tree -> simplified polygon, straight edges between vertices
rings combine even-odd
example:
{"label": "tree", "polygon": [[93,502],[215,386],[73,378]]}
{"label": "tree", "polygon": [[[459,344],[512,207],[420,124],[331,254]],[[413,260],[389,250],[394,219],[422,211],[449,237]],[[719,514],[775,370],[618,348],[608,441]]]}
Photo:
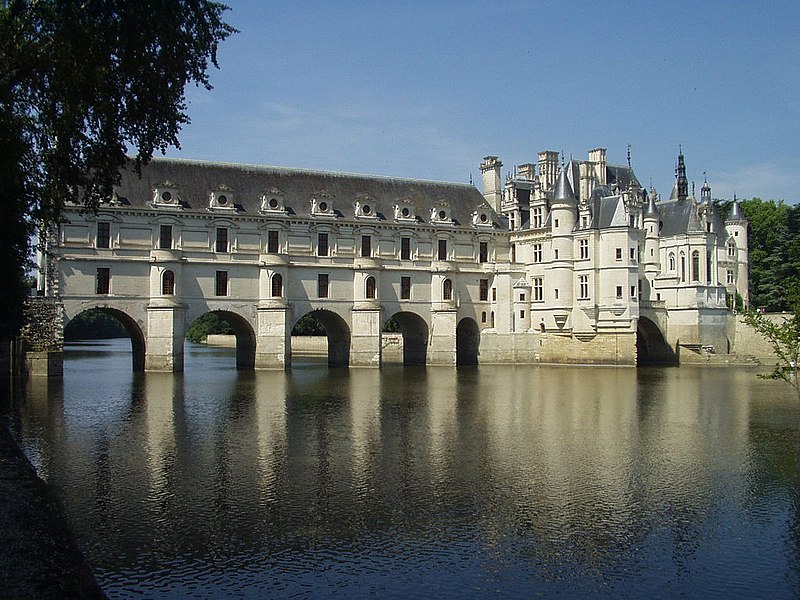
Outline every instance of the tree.
{"label": "tree", "polygon": [[770,343],[778,359],[773,372],[766,374],[759,374],[760,378],[779,380],[784,380],[793,386],[796,392],[800,395],[800,383],[798,379],[798,369],[800,365],[800,312],[795,311],[790,318],[783,317],[782,323],[775,322],[760,311],[751,311],[746,312],[743,321],[752,327]]}
{"label": "tree", "polygon": [[[185,86],[191,83],[211,89],[207,71],[210,63],[217,67],[217,45],[236,31],[221,19],[227,6],[208,0],[0,0],[0,217],[0,275],[6,286],[0,298],[0,339],[15,335],[21,325],[22,305],[28,289],[23,283],[30,256],[30,240],[35,224],[57,224],[66,202],[82,202],[88,210],[96,210],[102,201],[111,198],[122,168],[130,159],[138,172],[157,150],[165,152],[168,146],[179,146],[178,131],[190,121],[186,113]],[[132,159],[127,158],[131,148],[135,153]]]}
{"label": "tree", "polygon": [[186,336],[188,340],[197,343],[204,343],[208,335],[223,334],[229,335],[235,333],[229,323],[214,312],[210,312],[203,315],[194,321],[187,331]]}

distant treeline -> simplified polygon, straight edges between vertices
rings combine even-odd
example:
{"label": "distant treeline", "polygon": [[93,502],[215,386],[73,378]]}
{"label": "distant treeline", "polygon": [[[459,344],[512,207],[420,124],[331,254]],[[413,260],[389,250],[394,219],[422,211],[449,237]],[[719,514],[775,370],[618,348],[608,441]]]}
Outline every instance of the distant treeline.
{"label": "distant treeline", "polygon": [[103,339],[112,338],[129,337],[128,333],[122,324],[115,318],[109,314],[101,310],[96,309],[82,312],[67,323],[64,332],[64,337],[66,341],[82,340],[87,339]]}

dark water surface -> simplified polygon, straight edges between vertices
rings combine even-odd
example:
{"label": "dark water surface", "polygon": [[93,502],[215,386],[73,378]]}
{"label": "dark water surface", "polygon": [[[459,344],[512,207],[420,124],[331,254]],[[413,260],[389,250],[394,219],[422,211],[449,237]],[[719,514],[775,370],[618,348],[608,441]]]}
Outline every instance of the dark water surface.
{"label": "dark water surface", "polygon": [[14,409],[11,426],[39,473],[55,487],[72,527],[102,586],[111,598],[598,598],[800,598],[800,403],[788,385],[759,380],[752,370],[725,368],[640,369],[484,366],[469,370],[446,368],[329,369],[322,363],[307,362],[290,372],[236,373],[232,351],[192,346],[184,374],[131,374],[128,340],[69,347],[63,381],[32,381]]}

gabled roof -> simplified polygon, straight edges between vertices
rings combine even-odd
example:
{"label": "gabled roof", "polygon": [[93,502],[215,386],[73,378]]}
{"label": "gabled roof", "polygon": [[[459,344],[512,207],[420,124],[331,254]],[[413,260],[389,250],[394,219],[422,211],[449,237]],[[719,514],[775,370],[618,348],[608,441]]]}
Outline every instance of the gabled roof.
{"label": "gabled roof", "polygon": [[[278,191],[288,212],[301,216],[309,216],[312,198],[325,196],[339,215],[352,220],[354,201],[368,197],[380,220],[392,220],[394,216],[394,205],[402,200],[413,206],[418,221],[428,222],[432,208],[444,202],[449,208],[455,226],[470,227],[473,210],[481,206],[488,206],[482,194],[473,185],[424,180],[265,166],[208,162],[179,159],[155,158],[142,170],[141,178],[131,169],[123,170],[121,183],[115,191],[124,202],[133,207],[149,208],[155,189],[166,181],[173,183],[179,190],[184,213],[207,212],[210,191],[220,189],[224,186],[232,191],[238,215],[259,215],[262,194],[273,194]],[[504,222],[492,211],[493,220],[498,228],[505,228]]]}

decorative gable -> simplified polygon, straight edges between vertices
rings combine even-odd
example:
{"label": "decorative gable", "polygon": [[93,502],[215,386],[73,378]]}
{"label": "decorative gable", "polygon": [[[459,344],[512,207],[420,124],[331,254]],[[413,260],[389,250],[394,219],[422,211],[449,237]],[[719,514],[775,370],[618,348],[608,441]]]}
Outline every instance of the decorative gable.
{"label": "decorative gable", "polygon": [[273,187],[261,194],[260,213],[277,214],[284,214],[286,211],[284,201],[284,194],[279,188]]}
{"label": "decorative gable", "polygon": [[414,203],[408,198],[400,198],[394,206],[394,220],[400,222],[412,223],[416,222],[416,218]]}
{"label": "decorative gable", "polygon": [[177,184],[169,180],[165,180],[155,186],[151,203],[153,207],[162,208],[170,208],[181,209],[182,205],[179,193],[179,188]]}
{"label": "decorative gable", "polygon": [[211,190],[209,194],[209,210],[223,212],[232,212],[236,210],[234,202],[234,194],[232,188],[223,184]]}
{"label": "decorative gable", "polygon": [[490,229],[494,227],[494,224],[492,218],[492,212],[486,204],[480,204],[473,212],[471,216],[472,227]]}
{"label": "decorative gable", "polygon": [[318,217],[331,217],[335,218],[336,214],[333,208],[333,196],[324,189],[314,193],[311,202],[311,215]]}
{"label": "decorative gable", "polygon": [[354,214],[355,218],[377,220],[377,214],[373,199],[367,194],[359,195],[354,205]]}
{"label": "decorative gable", "polygon": [[435,224],[452,225],[453,223],[452,215],[450,207],[448,203],[440,199],[431,209],[431,222]]}

